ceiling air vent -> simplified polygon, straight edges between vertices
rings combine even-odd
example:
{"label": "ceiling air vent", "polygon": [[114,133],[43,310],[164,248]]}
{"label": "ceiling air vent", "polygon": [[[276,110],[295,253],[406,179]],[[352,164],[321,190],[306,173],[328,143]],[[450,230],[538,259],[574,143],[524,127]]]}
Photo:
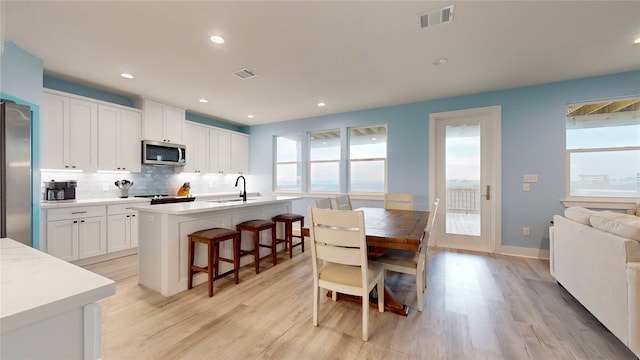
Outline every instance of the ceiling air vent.
{"label": "ceiling air vent", "polygon": [[452,22],[453,18],[454,8],[454,4],[446,7],[432,11],[419,15],[419,25],[421,29],[438,25]]}
{"label": "ceiling air vent", "polygon": [[240,70],[239,70],[232,73],[233,75],[238,77],[242,79],[246,79],[251,78],[257,76],[257,73],[249,69],[245,68]]}

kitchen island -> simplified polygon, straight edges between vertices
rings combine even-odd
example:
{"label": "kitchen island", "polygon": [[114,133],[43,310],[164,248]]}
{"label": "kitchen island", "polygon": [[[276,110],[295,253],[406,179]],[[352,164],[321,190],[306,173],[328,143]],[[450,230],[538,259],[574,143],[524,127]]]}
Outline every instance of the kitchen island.
{"label": "kitchen island", "polygon": [[[134,206],[133,209],[139,212],[138,275],[139,284],[156,291],[165,296],[170,296],[188,289],[188,235],[196,231],[216,227],[235,229],[236,224],[253,219],[269,219],[276,215],[292,211],[292,202],[296,197],[250,197],[245,203],[240,199],[217,200],[155,205]],[[206,247],[195,246],[195,264],[202,267],[206,264]],[[220,257],[233,258],[232,241],[220,243]],[[254,246],[249,233],[241,236],[241,247],[248,250]],[[201,273],[194,275],[194,285],[206,282],[206,274]],[[232,264],[221,262],[220,273],[232,270]],[[239,260],[241,266],[253,263],[253,257],[244,257]],[[263,233],[265,243],[270,244],[270,234]],[[261,255],[268,255],[269,249],[261,249]],[[283,237],[282,228],[278,228],[278,237]],[[279,250],[285,245],[281,244]]]}
{"label": "kitchen island", "polygon": [[111,280],[8,238],[1,238],[0,243],[0,312],[0,359],[101,359],[102,344],[101,339],[102,330],[101,307],[95,301],[115,294],[115,283]]}

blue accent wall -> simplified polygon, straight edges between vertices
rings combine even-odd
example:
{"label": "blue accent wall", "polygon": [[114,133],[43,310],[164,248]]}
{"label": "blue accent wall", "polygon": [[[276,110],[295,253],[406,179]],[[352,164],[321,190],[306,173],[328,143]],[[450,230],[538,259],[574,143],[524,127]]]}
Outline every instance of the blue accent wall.
{"label": "blue accent wall", "polygon": [[31,183],[32,191],[32,246],[40,250],[40,196],[40,167],[39,162],[40,116],[39,111],[42,100],[42,83],[43,63],[41,59],[35,57],[11,42],[6,41],[4,45],[4,51],[0,60],[1,67],[0,72],[0,97],[14,101],[19,104],[30,106],[32,114],[31,135],[32,177]]}
{"label": "blue accent wall", "polygon": [[[303,149],[307,147],[306,132],[339,128],[344,132],[349,127],[383,124],[388,124],[388,192],[414,193],[414,208],[428,210],[429,172],[429,114],[434,113],[499,105],[502,109],[502,190],[502,246],[549,250],[548,227],[553,215],[562,213],[564,209],[561,199],[565,198],[565,120],[566,106],[571,103],[640,95],[640,70],[622,73],[546,84],[421,102],[395,106],[254,126],[250,128],[250,172],[254,181],[259,181],[258,192],[271,195],[273,180],[273,136],[298,133],[303,134]],[[540,182],[531,184],[531,192],[522,192],[523,174],[538,174]],[[310,200],[294,202],[294,211],[305,215]],[[526,226],[531,227],[531,236],[523,237],[521,229]],[[347,192],[344,183],[341,192]]]}
{"label": "blue accent wall", "polygon": [[45,88],[61,91],[77,95],[112,103],[130,107],[134,107],[133,101],[128,97],[93,88],[50,76],[45,74],[43,77],[43,84]]}

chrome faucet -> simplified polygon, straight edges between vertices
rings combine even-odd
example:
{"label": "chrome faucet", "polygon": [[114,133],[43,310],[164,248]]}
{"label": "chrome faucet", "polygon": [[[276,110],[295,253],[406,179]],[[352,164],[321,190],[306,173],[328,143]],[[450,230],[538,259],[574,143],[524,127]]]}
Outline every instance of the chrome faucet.
{"label": "chrome faucet", "polygon": [[246,178],[245,180],[244,176],[241,175],[239,176],[238,176],[235,183],[235,187],[238,187],[238,183],[241,178],[242,178],[243,182],[243,191],[241,191],[239,197],[240,197],[244,200],[242,201],[245,202],[247,201],[246,184]]}

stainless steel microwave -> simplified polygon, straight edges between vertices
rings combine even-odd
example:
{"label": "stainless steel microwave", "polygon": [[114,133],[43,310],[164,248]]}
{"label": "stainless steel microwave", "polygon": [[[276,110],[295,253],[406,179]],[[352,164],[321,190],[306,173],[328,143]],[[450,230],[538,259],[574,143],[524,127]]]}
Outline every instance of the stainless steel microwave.
{"label": "stainless steel microwave", "polygon": [[186,163],[186,145],[168,143],[159,141],[143,140],[142,143],[142,164],[161,165],[184,166]]}

